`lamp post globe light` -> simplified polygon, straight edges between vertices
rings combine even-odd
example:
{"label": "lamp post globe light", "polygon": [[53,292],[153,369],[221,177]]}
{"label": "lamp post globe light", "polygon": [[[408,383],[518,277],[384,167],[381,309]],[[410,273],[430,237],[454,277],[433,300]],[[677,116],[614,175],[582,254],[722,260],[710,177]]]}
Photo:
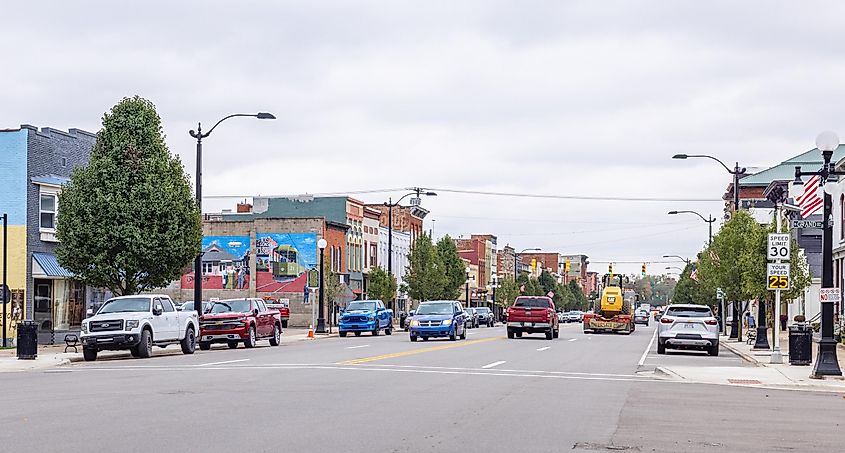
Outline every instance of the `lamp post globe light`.
{"label": "lamp post globe light", "polygon": [[[845,173],[837,172],[831,162],[834,152],[839,146],[839,138],[834,132],[826,131],[818,135],[816,139],[817,148],[821,151],[823,159],[823,166],[819,171],[803,172],[800,166],[795,167],[795,180],[793,184],[793,196],[803,196],[803,185],[801,176],[816,175],[820,177],[820,184],[825,187],[823,199],[822,274],[822,289],[830,289],[834,287],[833,276],[832,248],[833,248],[831,215],[832,207],[831,186],[827,185],[831,178]],[[820,379],[826,376],[842,376],[837,357],[837,345],[833,335],[834,327],[834,301],[821,301],[821,338],[819,344],[817,357],[810,377]]]}
{"label": "lamp post globe light", "polygon": [[325,239],[322,238],[318,240],[317,245],[320,252],[319,267],[319,297],[318,314],[317,325],[314,333],[326,333],[326,327],[324,309],[324,299],[325,295],[324,286],[324,251],[328,244]]}
{"label": "lamp post globe light", "polygon": [[[211,127],[208,132],[204,133],[202,131],[201,123],[198,123],[197,130],[190,130],[188,135],[197,139],[196,150],[196,188],[195,192],[198,211],[202,217],[202,139],[207,138],[219,124],[228,119],[235,117],[253,117],[259,119],[277,119],[273,114],[266,112],[260,112],[255,114],[231,114],[221,119]],[[202,250],[195,259],[194,266],[194,305],[197,310],[200,320],[203,314],[202,289]]]}

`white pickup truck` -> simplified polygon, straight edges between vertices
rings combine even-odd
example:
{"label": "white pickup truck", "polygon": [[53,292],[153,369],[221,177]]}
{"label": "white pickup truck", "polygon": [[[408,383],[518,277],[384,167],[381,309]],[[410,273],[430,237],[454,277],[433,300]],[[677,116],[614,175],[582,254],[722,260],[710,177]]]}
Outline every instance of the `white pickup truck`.
{"label": "white pickup truck", "polygon": [[198,315],[196,311],[177,311],[167,295],[150,294],[115,297],[108,300],[103,304],[95,315],[89,309],[88,317],[82,321],[80,338],[82,343],[84,360],[95,361],[100,350],[129,350],[133,357],[146,358],[151,356],[153,346],[165,347],[172,344],[180,344],[184,354],[193,354],[196,346],[196,338],[198,331]]}

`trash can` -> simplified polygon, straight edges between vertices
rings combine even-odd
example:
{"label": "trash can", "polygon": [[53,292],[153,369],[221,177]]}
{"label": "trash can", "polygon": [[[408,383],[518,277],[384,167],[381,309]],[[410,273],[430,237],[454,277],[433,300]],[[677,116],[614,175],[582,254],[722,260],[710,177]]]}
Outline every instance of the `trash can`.
{"label": "trash can", "polygon": [[17,336],[16,351],[18,359],[33,360],[37,358],[37,333],[38,325],[35,321],[27,320],[17,324]]}
{"label": "trash can", "polygon": [[808,324],[802,323],[789,326],[789,361],[790,365],[810,365],[812,356],[812,329]]}

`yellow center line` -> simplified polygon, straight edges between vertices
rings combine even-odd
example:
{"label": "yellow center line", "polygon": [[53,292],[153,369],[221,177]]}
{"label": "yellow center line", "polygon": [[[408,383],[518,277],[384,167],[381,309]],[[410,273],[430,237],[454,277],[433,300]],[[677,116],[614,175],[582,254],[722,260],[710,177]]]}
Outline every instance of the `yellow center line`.
{"label": "yellow center line", "polygon": [[419,349],[414,349],[406,351],[367,357],[338,362],[339,365],[351,365],[364,363],[388,359],[401,357],[430,352],[454,348],[472,345],[491,341],[505,339],[506,337],[502,336],[466,341]]}

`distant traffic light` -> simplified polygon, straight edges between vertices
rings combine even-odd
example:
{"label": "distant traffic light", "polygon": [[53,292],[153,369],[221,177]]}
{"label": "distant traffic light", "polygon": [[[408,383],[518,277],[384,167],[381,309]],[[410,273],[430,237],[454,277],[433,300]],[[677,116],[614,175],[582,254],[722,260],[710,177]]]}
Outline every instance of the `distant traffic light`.
{"label": "distant traffic light", "polygon": [[643,263],[642,266],[641,271],[642,277],[645,277],[646,275],[646,263]]}
{"label": "distant traffic light", "polygon": [[571,267],[571,263],[570,259],[566,259],[565,264],[565,273],[569,274]]}
{"label": "distant traffic light", "polygon": [[613,265],[611,262],[608,267],[608,272],[609,274],[613,274]]}

